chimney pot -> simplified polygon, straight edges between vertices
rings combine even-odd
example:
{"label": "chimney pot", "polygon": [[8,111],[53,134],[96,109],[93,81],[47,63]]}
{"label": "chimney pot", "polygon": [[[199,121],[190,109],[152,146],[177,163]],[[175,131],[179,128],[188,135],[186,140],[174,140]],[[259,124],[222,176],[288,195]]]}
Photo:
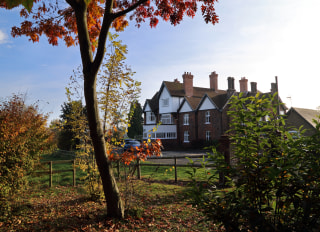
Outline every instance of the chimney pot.
{"label": "chimney pot", "polygon": [[277,83],[271,83],[271,91],[272,93],[276,93],[277,91]]}
{"label": "chimney pot", "polygon": [[234,91],[235,90],[234,85],[234,78],[232,77],[228,77],[228,91]]}
{"label": "chimney pot", "polygon": [[248,87],[247,82],[248,84],[248,79],[247,79],[244,77],[242,77],[240,81],[239,79],[240,87],[240,92],[248,92]]}
{"label": "chimney pot", "polygon": [[192,97],[193,95],[193,75],[190,73],[186,72],[182,75],[183,79],[183,83],[184,85],[185,95],[188,97]]}
{"label": "chimney pot", "polygon": [[249,83],[251,84],[251,92],[253,93],[257,93],[257,82],[253,82]]}
{"label": "chimney pot", "polygon": [[214,91],[218,90],[218,74],[216,72],[212,72],[209,76],[210,82],[210,89],[214,90]]}

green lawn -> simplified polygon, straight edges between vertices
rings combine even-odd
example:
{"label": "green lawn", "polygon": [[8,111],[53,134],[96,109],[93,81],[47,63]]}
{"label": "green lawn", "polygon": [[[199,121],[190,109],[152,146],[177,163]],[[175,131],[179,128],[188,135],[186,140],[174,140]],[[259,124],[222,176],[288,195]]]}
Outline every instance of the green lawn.
{"label": "green lawn", "polygon": [[[175,169],[173,165],[165,166],[145,166],[141,165],[141,178],[144,179],[160,181],[175,181]],[[70,152],[60,151],[59,150],[51,154],[43,155],[41,159],[42,164],[37,168],[37,172],[49,171],[49,164],[45,162],[49,161],[74,160],[74,153]],[[54,187],[58,185],[63,186],[73,185],[73,175],[72,171],[56,173],[53,176],[52,183]],[[49,174],[44,174],[40,175],[33,175],[29,178],[29,182],[33,185],[37,185],[40,187],[45,187],[49,186]],[[188,172],[192,172],[193,171],[192,167],[177,167],[177,177],[178,181],[189,181],[189,176]],[[69,163],[65,163],[53,164],[52,171],[63,170],[73,170],[73,165],[70,161]],[[126,176],[129,175],[129,171],[133,169],[133,167],[129,167],[122,164],[120,166],[120,179],[122,179]],[[86,175],[85,172],[78,168],[76,168],[76,184],[78,185],[83,183],[82,177]],[[203,171],[198,174],[198,180],[203,180],[207,172]],[[116,177],[118,177],[118,173],[117,164],[113,163],[114,171]],[[136,170],[134,176],[138,176]],[[149,161],[144,163],[150,163]]]}

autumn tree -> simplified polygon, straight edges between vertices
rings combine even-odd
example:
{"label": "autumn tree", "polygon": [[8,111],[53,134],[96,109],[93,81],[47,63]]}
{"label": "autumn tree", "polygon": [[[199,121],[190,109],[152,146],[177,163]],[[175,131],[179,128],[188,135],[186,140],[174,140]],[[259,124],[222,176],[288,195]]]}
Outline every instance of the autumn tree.
{"label": "autumn tree", "polygon": [[147,18],[151,27],[155,27],[160,18],[174,25],[178,24],[183,20],[184,16],[194,17],[199,6],[206,23],[210,23],[214,24],[219,21],[215,11],[214,5],[217,0],[161,0],[157,1],[143,0],[70,0],[62,1],[28,0],[0,0],[0,7],[9,9],[23,3],[24,7],[19,14],[26,20],[19,27],[12,27],[12,35],[15,37],[24,35],[34,42],[38,42],[40,36],[44,34],[48,38],[48,42],[53,45],[58,45],[58,39],[62,39],[67,46],[79,44],[83,70],[84,84],[84,93],[86,102],[90,132],[94,148],[96,161],[98,165],[102,180],[107,204],[107,215],[114,217],[124,217],[124,212],[119,192],[106,151],[103,128],[100,120],[96,88],[97,80],[97,75],[105,54],[105,48],[108,32],[112,26],[119,31],[124,29],[128,24],[128,20],[135,20],[137,26],[144,22]]}
{"label": "autumn tree", "polygon": [[101,110],[103,113],[103,128],[105,133],[107,129],[111,129],[110,125],[115,125],[119,128],[121,124],[127,124],[128,118],[127,116],[129,111],[130,103],[138,98],[141,91],[141,83],[133,79],[134,72],[131,69],[125,62],[127,53],[127,46],[123,44],[121,40],[117,40],[118,35],[109,33],[108,36],[109,40],[109,44],[107,47],[106,55],[99,73],[98,78],[100,89],[98,93],[99,101]]}
{"label": "autumn tree", "polygon": [[47,116],[40,113],[37,104],[29,105],[25,104],[24,96],[19,95],[13,95],[12,97],[0,102],[0,185],[0,220],[4,219],[11,211],[10,204],[16,195],[27,186],[27,175],[31,173],[36,162],[40,160],[40,155],[45,152],[50,148],[50,142],[53,138],[51,133],[46,126],[47,120]]}
{"label": "autumn tree", "polygon": [[128,137],[132,138],[136,138],[141,137],[143,133],[142,118],[142,109],[140,103],[137,101],[133,101],[130,108],[130,113],[129,117],[130,117],[128,128],[128,134],[127,132]]}

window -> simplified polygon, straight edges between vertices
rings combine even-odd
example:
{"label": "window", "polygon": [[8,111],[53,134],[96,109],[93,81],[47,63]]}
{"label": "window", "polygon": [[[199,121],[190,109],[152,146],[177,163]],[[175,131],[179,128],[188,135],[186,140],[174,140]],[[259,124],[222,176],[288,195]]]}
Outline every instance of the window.
{"label": "window", "polygon": [[184,142],[189,142],[189,132],[188,131],[184,131]]}
{"label": "window", "polygon": [[164,107],[168,107],[169,105],[169,98],[164,99],[160,100],[162,101],[162,106]]}
{"label": "window", "polygon": [[147,121],[151,122],[154,121],[155,121],[155,116],[153,112],[147,112]]}
{"label": "window", "polygon": [[167,132],[167,139],[175,139],[176,137],[176,133],[174,132]]}
{"label": "window", "polygon": [[208,124],[210,123],[210,111],[206,111],[205,114],[205,123]]}
{"label": "window", "polygon": [[184,114],[183,124],[185,125],[189,125],[189,114]]}
{"label": "window", "polygon": [[166,135],[166,133],[157,133],[156,136],[158,138],[164,139]]}
{"label": "window", "polygon": [[161,122],[164,124],[172,124],[172,118],[171,114],[162,114],[161,117]]}
{"label": "window", "polygon": [[211,131],[206,131],[206,141],[210,141],[211,139]]}

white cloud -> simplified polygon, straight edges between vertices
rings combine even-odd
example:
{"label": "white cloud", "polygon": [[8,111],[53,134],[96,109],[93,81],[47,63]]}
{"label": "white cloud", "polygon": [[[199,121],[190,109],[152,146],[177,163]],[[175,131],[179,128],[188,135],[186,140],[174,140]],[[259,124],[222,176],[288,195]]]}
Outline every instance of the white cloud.
{"label": "white cloud", "polygon": [[1,30],[0,31],[0,44],[3,44],[8,42],[8,35],[4,32]]}

